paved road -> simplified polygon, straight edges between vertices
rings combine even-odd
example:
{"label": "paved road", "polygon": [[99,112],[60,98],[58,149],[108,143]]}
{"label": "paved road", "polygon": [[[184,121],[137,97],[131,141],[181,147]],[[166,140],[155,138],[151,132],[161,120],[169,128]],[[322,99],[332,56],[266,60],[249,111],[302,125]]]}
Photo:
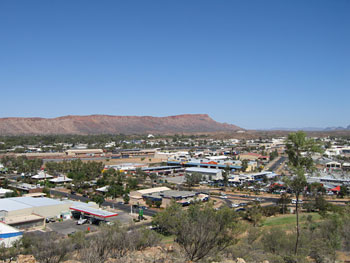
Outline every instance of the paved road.
{"label": "paved road", "polygon": [[269,169],[269,170],[274,171],[275,171],[286,161],[287,157],[283,156],[281,156]]}
{"label": "paved road", "polygon": [[[72,194],[56,190],[51,189],[50,192],[50,194],[55,195],[66,197],[70,199],[79,201],[84,202],[86,202],[93,201],[87,197],[86,197],[79,195]],[[116,202],[106,201],[102,203],[102,206],[108,206],[112,208],[116,209],[129,213],[131,210],[130,205],[121,204]],[[146,216],[152,216],[156,214],[158,212],[151,209],[147,209],[143,211],[143,214]],[[138,213],[138,209],[133,209],[134,214],[135,213]]]}
{"label": "paved road", "polygon": [[[222,199],[226,204],[227,206],[232,207],[232,203],[247,203],[251,202],[256,201],[256,198],[260,198],[261,199],[260,204],[269,203],[276,203],[276,201],[280,198],[270,198],[259,196],[254,196],[244,197],[244,200],[242,196],[243,195],[227,194],[228,197],[232,197],[229,199]],[[238,199],[232,199],[234,198],[240,198]]]}

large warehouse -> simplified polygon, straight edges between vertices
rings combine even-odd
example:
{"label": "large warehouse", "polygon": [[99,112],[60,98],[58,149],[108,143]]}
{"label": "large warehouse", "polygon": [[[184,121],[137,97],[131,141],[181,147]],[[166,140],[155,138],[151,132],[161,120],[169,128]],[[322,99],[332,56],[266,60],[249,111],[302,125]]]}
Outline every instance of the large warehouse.
{"label": "large warehouse", "polygon": [[190,168],[186,168],[185,171],[187,174],[198,173],[203,174],[201,175],[205,176],[206,180],[210,180],[211,177],[211,180],[221,180],[222,178],[222,170],[220,169],[215,169],[196,167],[188,167]]}

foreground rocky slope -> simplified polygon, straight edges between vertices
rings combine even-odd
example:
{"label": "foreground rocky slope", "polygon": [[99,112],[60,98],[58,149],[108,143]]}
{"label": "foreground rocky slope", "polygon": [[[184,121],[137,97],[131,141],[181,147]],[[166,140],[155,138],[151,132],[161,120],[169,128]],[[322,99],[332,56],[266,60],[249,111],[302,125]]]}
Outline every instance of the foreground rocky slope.
{"label": "foreground rocky slope", "polygon": [[79,116],[67,116],[55,118],[0,118],[0,135],[36,135],[59,134],[79,134],[83,135],[92,134],[138,134],[153,133],[157,134],[186,133],[200,133],[225,132],[238,131],[240,128],[234,125],[224,123],[220,123],[215,121],[205,114],[186,114],[166,117],[134,116],[117,116],[101,115]]}

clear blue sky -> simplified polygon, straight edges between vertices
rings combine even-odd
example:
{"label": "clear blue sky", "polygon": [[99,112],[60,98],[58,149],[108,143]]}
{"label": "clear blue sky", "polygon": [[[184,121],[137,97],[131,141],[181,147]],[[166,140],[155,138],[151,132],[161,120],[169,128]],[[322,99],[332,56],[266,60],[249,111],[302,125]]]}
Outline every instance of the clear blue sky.
{"label": "clear blue sky", "polygon": [[53,117],[65,115],[84,115],[93,114],[165,116],[188,113],[207,113],[216,120],[236,124],[245,128],[297,127],[350,125],[350,0],[330,0],[248,1],[238,0],[114,1],[62,0],[58,1],[14,0],[0,1],[0,84],[1,96],[0,117],[24,116]]}

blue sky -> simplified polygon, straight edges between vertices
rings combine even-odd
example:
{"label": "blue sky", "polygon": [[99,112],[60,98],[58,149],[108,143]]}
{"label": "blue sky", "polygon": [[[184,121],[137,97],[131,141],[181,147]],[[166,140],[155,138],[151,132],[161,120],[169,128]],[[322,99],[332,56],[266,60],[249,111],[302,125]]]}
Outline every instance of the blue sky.
{"label": "blue sky", "polygon": [[240,0],[114,1],[63,0],[59,1],[0,1],[0,82],[1,98],[0,117],[29,116],[48,117],[95,114],[164,116],[188,113],[206,113],[218,121],[232,123],[245,128],[297,127],[350,125],[350,1],[344,0],[244,1]]}

